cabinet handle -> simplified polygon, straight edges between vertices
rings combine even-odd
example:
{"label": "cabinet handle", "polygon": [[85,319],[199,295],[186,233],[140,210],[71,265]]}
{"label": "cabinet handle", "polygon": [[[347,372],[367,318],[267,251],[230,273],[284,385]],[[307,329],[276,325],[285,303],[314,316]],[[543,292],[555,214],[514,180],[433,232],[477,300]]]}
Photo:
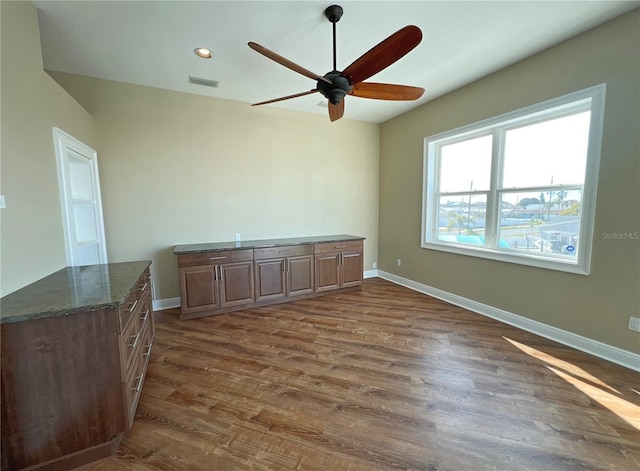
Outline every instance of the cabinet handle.
{"label": "cabinet handle", "polygon": [[218,264],[217,268],[219,271],[219,275],[218,280],[221,281],[222,281],[223,277],[223,271],[221,266],[219,265]]}
{"label": "cabinet handle", "polygon": [[134,379],[138,382],[137,383],[136,387],[131,390],[138,393],[141,389],[144,376],[144,373]]}
{"label": "cabinet handle", "polygon": [[146,311],[140,318],[140,319],[142,322],[146,321],[148,315],[150,311],[151,310],[146,310]]}
{"label": "cabinet handle", "polygon": [[209,260],[220,260],[228,258],[225,256],[219,256],[217,257],[210,257]]}
{"label": "cabinet handle", "polygon": [[135,349],[135,347],[139,338],[140,334],[141,333],[139,333],[134,336],[130,337],[134,340],[127,346],[133,349]]}
{"label": "cabinet handle", "polygon": [[133,312],[135,309],[138,303],[138,302],[137,298],[132,304],[130,308],[129,309],[128,308],[129,312]]}
{"label": "cabinet handle", "polygon": [[147,349],[145,353],[142,355],[146,357],[149,356],[152,348],[153,342],[151,342],[147,347]]}
{"label": "cabinet handle", "polygon": [[340,248],[347,248],[347,246],[345,245],[339,245],[334,247],[337,249]]}
{"label": "cabinet handle", "polygon": [[148,284],[146,281],[144,285],[142,288],[138,289],[138,291],[143,292],[145,291],[148,285]]}

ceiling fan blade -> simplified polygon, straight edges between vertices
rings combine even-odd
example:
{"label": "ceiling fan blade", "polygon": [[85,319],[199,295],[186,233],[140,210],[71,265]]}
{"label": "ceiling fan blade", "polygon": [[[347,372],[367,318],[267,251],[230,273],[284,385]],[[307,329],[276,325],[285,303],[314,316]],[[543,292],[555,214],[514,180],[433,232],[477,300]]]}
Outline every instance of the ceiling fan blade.
{"label": "ceiling fan blade", "polygon": [[331,84],[331,81],[300,66],[289,60],[266,48],[254,42],[249,42],[248,44],[250,48],[261,54],[282,65],[298,73],[315,80],[321,80]]}
{"label": "ceiling fan blade", "polygon": [[368,82],[361,82],[355,84],[349,94],[357,97],[384,100],[417,100],[422,96],[425,90],[423,88],[410,86],[392,84]]}
{"label": "ceiling fan blade", "polygon": [[272,103],[303,96],[318,92],[318,90],[317,89],[313,89],[308,91],[292,95],[282,97],[270,100],[252,104],[251,106],[257,106]]}
{"label": "ceiling fan blade", "polygon": [[344,112],[345,102],[344,97],[339,103],[335,105],[328,101],[328,108],[330,120],[331,122],[335,121],[339,119],[343,116]]}
{"label": "ceiling fan blade", "polygon": [[345,69],[341,74],[349,80],[350,84],[354,84],[363,81],[379,72],[395,62],[408,53],[420,43],[422,38],[422,31],[416,26],[410,25],[401,29],[387,38],[360,57]]}

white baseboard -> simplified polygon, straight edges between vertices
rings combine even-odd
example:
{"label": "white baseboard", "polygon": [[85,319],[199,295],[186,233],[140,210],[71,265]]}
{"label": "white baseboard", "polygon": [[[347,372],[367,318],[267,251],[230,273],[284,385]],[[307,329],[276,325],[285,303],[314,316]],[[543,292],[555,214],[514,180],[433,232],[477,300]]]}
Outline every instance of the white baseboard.
{"label": "white baseboard", "polygon": [[180,307],[180,297],[171,298],[156,300],[153,301],[153,310],[156,311]]}
{"label": "white baseboard", "polygon": [[364,271],[363,275],[365,279],[367,278],[371,278],[379,276],[378,271],[377,269],[374,269],[370,270]]}
{"label": "white baseboard", "polygon": [[389,273],[380,270],[376,270],[379,277],[392,282],[472,311],[565,345],[636,371],[640,371],[640,355],[548,325],[481,303]]}

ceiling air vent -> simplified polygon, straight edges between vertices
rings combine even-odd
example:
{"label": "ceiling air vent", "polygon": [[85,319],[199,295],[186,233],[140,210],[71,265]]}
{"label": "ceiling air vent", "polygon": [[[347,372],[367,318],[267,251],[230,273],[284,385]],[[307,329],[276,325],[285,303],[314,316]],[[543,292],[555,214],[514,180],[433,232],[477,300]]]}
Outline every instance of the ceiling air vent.
{"label": "ceiling air vent", "polygon": [[219,82],[217,81],[200,78],[197,77],[189,76],[189,83],[204,86],[215,88],[218,88],[219,84]]}

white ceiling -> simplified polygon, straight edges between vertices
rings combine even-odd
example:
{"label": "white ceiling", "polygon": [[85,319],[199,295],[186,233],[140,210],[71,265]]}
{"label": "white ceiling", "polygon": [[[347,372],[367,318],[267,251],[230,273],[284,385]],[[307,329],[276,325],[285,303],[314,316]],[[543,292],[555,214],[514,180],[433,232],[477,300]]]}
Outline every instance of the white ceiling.
{"label": "white ceiling", "polygon": [[[53,70],[251,103],[315,89],[314,81],[285,68],[250,49],[246,42],[253,41],[320,75],[332,70],[332,27],[323,13],[329,1],[64,1],[38,0],[33,2],[38,10],[44,67]],[[401,27],[412,23],[423,30],[423,41],[412,52],[369,80],[424,87],[427,91],[419,101],[395,102],[346,97],[345,118],[374,122],[382,122],[566,39],[640,5],[640,1],[477,1],[339,1],[345,13],[337,25],[337,59],[339,71]],[[305,112],[327,114],[327,109],[317,106],[324,99],[319,93],[270,105]],[[187,83],[189,75],[219,81],[219,88],[213,89]],[[216,56],[209,60],[200,59],[192,51],[197,47],[209,47]]]}

